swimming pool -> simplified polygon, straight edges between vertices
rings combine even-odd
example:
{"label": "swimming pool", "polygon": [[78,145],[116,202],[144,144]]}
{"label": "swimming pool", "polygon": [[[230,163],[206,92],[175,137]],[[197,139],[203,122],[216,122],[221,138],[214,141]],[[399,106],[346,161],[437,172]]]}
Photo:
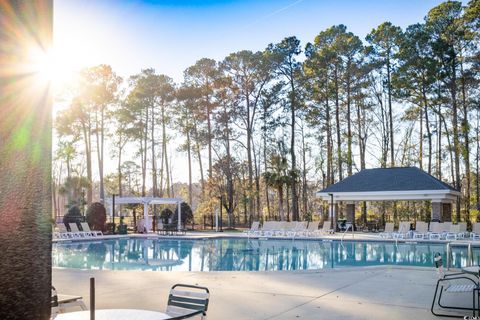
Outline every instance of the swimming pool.
{"label": "swimming pool", "polygon": [[[102,240],[62,243],[58,242],[53,244],[53,266],[63,268],[118,270],[188,271],[264,271],[287,270],[314,270],[332,268],[363,266],[394,265],[433,267],[433,255],[438,251],[446,261],[446,245],[441,243],[407,243],[360,241],[345,241],[295,240],[228,238],[198,239],[174,239],[122,238],[111,240]],[[452,247],[452,266],[459,267],[467,266],[467,247]],[[480,264],[480,248],[473,248],[474,263]]]}

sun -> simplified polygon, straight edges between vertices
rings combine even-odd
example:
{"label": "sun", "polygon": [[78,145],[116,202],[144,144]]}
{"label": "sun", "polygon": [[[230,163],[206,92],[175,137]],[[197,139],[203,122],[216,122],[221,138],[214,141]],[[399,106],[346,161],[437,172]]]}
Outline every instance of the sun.
{"label": "sun", "polygon": [[74,74],[74,68],[72,63],[58,52],[55,48],[44,49],[37,46],[34,46],[30,48],[28,56],[28,72],[33,74],[38,80],[39,84],[46,84],[51,85],[54,89],[62,86],[73,78]]}

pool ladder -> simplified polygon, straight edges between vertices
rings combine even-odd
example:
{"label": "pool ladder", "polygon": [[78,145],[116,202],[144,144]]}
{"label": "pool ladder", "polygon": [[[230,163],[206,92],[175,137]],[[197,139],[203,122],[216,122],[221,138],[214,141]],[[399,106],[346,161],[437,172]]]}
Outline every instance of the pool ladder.
{"label": "pool ladder", "polygon": [[350,225],[347,226],[345,232],[344,230],[341,238],[341,243],[343,243],[343,240],[346,234],[351,227],[352,231],[352,238],[354,238],[354,230],[353,225],[354,224]]}
{"label": "pool ladder", "polygon": [[[452,254],[452,247],[455,246],[464,246],[465,244],[446,243],[446,255],[447,253],[446,262],[446,266],[447,270],[449,270],[451,266]],[[468,242],[467,247],[467,267],[472,266],[473,264],[473,253],[472,244]]]}

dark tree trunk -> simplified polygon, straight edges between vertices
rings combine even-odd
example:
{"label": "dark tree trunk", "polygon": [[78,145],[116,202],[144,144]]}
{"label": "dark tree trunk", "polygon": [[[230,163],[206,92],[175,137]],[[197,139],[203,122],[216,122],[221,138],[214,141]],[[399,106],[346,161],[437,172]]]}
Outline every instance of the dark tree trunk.
{"label": "dark tree trunk", "polygon": [[[51,286],[51,232],[52,196],[51,145],[52,139],[51,88],[47,82],[41,83],[37,74],[8,74],[0,78],[0,92],[9,94],[0,94],[0,189],[0,249],[1,253],[0,266],[0,319],[9,320],[47,320],[50,316]],[[28,63],[28,51],[31,45],[38,45],[39,49],[50,48],[52,43],[53,5],[52,0],[24,1],[7,1],[2,2],[0,10],[0,70],[16,70],[17,63]],[[18,133],[26,134],[27,144],[18,139]],[[28,43],[24,39],[35,39],[34,43]]]}
{"label": "dark tree trunk", "polygon": [[299,220],[298,203],[297,185],[296,170],[297,172],[296,166],[295,143],[295,126],[296,96],[295,98],[296,93],[296,89],[294,84],[293,75],[291,75],[290,81],[291,91],[290,95],[291,103],[291,144],[290,148],[291,158],[291,165],[293,176],[291,185],[292,201],[292,220],[297,221]]}

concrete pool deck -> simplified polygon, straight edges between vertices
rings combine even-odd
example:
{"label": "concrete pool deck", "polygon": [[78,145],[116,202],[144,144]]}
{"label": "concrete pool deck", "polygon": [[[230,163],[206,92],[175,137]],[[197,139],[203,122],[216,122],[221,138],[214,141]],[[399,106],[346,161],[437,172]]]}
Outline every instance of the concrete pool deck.
{"label": "concrete pool deck", "polygon": [[[53,284],[61,294],[83,295],[87,306],[89,299],[89,277],[96,277],[97,308],[131,308],[163,311],[166,306],[169,290],[172,285],[178,283],[196,284],[208,287],[211,292],[211,302],[208,312],[208,319],[338,319],[342,318],[355,319],[439,319],[430,313],[430,307],[437,279],[437,275],[434,268],[380,266],[376,267],[359,267],[301,271],[233,272],[127,271],[113,271],[66,269],[53,268]],[[246,237],[242,232],[187,232],[187,235],[166,237],[197,239],[223,237]],[[380,238],[378,233],[357,233],[352,237],[351,232],[345,235],[344,240],[393,241]],[[314,241],[325,239],[340,240],[343,235],[338,233],[309,239]],[[455,298],[456,302],[471,301],[471,294],[458,294]],[[156,234],[135,234],[127,236],[157,238]],[[460,244],[479,243],[466,240],[453,242]],[[125,236],[104,236],[105,239],[117,238]],[[426,242],[447,243],[441,240],[429,241]],[[407,239],[406,241],[422,242],[422,240]]]}
{"label": "concrete pool deck", "polygon": [[[110,271],[67,269],[53,269],[53,284],[60,293],[82,295],[87,305],[89,300],[89,278],[93,276],[96,280],[96,292],[97,308],[130,308],[163,311],[166,306],[169,289],[174,283],[182,283],[203,285],[210,289],[211,297],[208,313],[208,319],[387,319],[440,319],[429,312],[437,278],[434,268],[396,267],[365,267],[356,268],[310,271],[238,272],[177,272],[133,271]],[[454,300],[471,301],[471,295],[460,294]]]}

